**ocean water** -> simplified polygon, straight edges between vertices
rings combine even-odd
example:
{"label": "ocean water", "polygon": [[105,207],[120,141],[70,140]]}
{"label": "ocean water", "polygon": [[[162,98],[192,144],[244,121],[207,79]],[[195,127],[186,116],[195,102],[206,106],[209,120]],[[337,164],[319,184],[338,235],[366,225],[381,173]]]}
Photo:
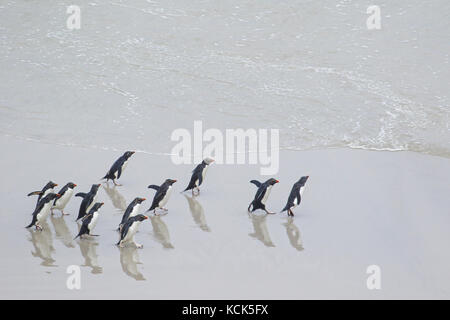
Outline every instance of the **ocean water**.
{"label": "ocean water", "polygon": [[170,140],[171,131],[178,128],[192,129],[194,120],[202,120],[205,128],[279,128],[281,148],[299,150],[347,147],[374,150],[409,150],[450,158],[450,101],[448,96],[450,83],[449,55],[450,51],[450,1],[420,1],[416,0],[376,1],[381,10],[381,30],[367,30],[367,8],[374,1],[293,1],[185,1],[101,0],[75,1],[81,7],[81,30],[69,30],[66,25],[68,7],[73,1],[6,1],[0,2],[0,134],[55,144],[74,145],[113,150],[134,149],[156,154],[170,151],[173,144]]}

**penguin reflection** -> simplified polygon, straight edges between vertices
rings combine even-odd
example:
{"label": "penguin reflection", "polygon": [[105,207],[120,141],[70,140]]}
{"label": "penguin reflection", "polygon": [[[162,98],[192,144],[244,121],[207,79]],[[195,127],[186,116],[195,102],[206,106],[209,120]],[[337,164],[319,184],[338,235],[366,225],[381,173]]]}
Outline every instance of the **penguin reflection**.
{"label": "penguin reflection", "polygon": [[31,235],[31,239],[29,239],[32,243],[34,247],[34,251],[31,252],[34,257],[38,257],[42,260],[41,265],[49,267],[54,267],[58,266],[54,264],[55,260],[51,256],[54,251],[52,236],[50,229],[47,222],[41,223],[43,230],[39,231],[28,229]]}
{"label": "penguin reflection", "polygon": [[73,242],[73,237],[70,232],[69,228],[68,228],[64,219],[64,216],[59,217],[51,216],[50,218],[55,230],[56,236],[56,238],[60,239],[63,244],[68,248],[75,248],[75,246]]}
{"label": "penguin reflection", "polygon": [[[98,246],[98,242],[92,239],[86,238],[84,239],[80,239],[78,242],[79,247],[82,255],[85,260],[84,264],[81,266],[87,266],[91,268],[91,273],[96,274],[101,274],[103,270],[101,266],[99,266],[98,260],[98,256],[96,252],[96,246]],[[80,226],[78,226],[78,229],[80,229]]]}
{"label": "penguin reflection", "polygon": [[282,224],[286,227],[286,231],[291,245],[299,251],[301,251],[304,249],[302,243],[301,234],[298,227],[294,224],[293,219],[293,217],[288,217],[287,223]]}
{"label": "penguin reflection", "polygon": [[184,195],[188,202],[190,211],[195,222],[203,231],[209,232],[211,231],[208,225],[207,224],[206,219],[204,214],[204,210],[199,201],[194,198],[196,197]]}
{"label": "penguin reflection", "polygon": [[167,226],[163,221],[160,216],[151,216],[150,219],[152,224],[154,235],[157,241],[161,243],[162,244],[164,248],[174,248],[172,244],[170,242],[170,237],[169,232]]}
{"label": "penguin reflection", "polygon": [[123,272],[127,275],[137,280],[146,280],[142,274],[138,271],[137,264],[141,264],[139,261],[139,257],[137,248],[133,247],[126,247],[120,248],[119,246],[120,254],[120,261],[122,268]]}
{"label": "penguin reflection", "polygon": [[253,224],[254,232],[249,234],[250,236],[255,238],[262,242],[266,246],[271,247],[275,247],[270,237],[268,229],[266,223],[266,215],[259,215],[249,214]]}
{"label": "penguin reflection", "polygon": [[114,207],[122,211],[126,210],[127,205],[126,200],[124,196],[120,194],[115,185],[112,187],[109,186],[109,184],[104,184],[103,187],[107,194],[110,198]]}

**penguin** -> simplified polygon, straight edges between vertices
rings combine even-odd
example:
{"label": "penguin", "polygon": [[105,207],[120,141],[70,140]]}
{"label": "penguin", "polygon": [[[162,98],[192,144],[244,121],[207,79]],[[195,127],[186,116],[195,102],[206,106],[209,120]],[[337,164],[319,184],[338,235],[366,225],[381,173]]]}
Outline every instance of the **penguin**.
{"label": "penguin", "polygon": [[148,217],[144,215],[140,214],[137,215],[129,218],[122,228],[119,242],[116,244],[120,247],[123,248],[125,243],[129,242],[133,242],[136,247],[139,248],[143,248],[143,245],[139,244],[134,241],[134,237],[141,222],[147,219],[148,219]]}
{"label": "penguin", "polygon": [[116,230],[120,231],[129,218],[136,216],[138,214],[141,203],[146,200],[145,198],[141,198],[137,197],[129,204],[124,213],[120,224],[118,229]]}
{"label": "penguin", "polygon": [[303,176],[294,184],[292,188],[286,204],[286,205],[281,212],[288,211],[288,216],[294,216],[292,209],[299,205],[301,201],[301,198],[305,188],[305,185],[309,177],[310,176]]}
{"label": "penguin", "polygon": [[82,238],[82,236],[86,234],[92,236],[99,236],[91,234],[97,223],[98,218],[99,214],[98,212],[100,208],[105,204],[96,202],[92,207],[87,215],[83,217],[82,224],[80,230],[78,234],[74,239],[74,240],[79,237]]}
{"label": "penguin", "polygon": [[93,184],[91,187],[90,191],[87,193],[78,193],[74,196],[78,197],[82,197],[83,199],[80,205],[79,213],[77,218],[76,221],[77,221],[82,218],[87,214],[94,204],[96,200],[98,191],[100,184]]}
{"label": "penguin", "polygon": [[[255,184],[258,188],[253,201],[252,201],[248,207],[248,211],[251,212],[256,211],[254,210],[260,209],[264,210],[267,214],[275,214],[271,212],[270,212],[265,208],[265,204],[267,200],[273,186],[274,185],[279,182],[279,181],[273,178],[269,178],[266,182],[262,183],[256,180],[252,180],[249,182]],[[250,210],[250,207],[252,207],[252,210]]]}
{"label": "penguin", "polygon": [[55,199],[59,198],[61,196],[58,194],[53,193],[49,193],[39,201],[33,213],[33,215],[32,222],[25,228],[31,228],[29,227],[35,226],[36,230],[42,230],[41,223],[45,222],[50,212],[52,206]]}
{"label": "penguin", "polygon": [[151,207],[146,211],[150,211],[153,210],[155,214],[157,210],[155,209],[160,208],[165,211],[169,211],[164,206],[168,201],[170,197],[172,190],[172,186],[177,180],[170,179],[166,179],[164,183],[160,186],[154,185],[149,185],[148,188],[151,188],[156,190],[157,191],[153,199],[153,201]]}
{"label": "penguin", "polygon": [[[183,192],[187,191],[188,190],[192,190],[192,194],[197,196],[200,192],[199,186],[203,183],[208,168],[211,163],[215,161],[214,159],[207,157],[193,170],[191,178],[189,183],[185,190]],[[197,193],[195,194],[194,190],[197,190]]]}
{"label": "penguin", "polygon": [[133,151],[126,151],[123,155],[116,160],[107,173],[102,179],[107,179],[107,182],[111,179],[116,186],[120,186],[120,184],[116,183],[115,180],[120,178],[122,173],[126,167],[130,157],[136,152]]}
{"label": "penguin", "polygon": [[53,188],[59,185],[51,181],[49,181],[43,188],[41,191],[35,191],[28,194],[27,196],[38,195],[38,198],[36,204],[37,205],[41,199],[47,195],[47,194],[52,193],[54,192]]}
{"label": "penguin", "polygon": [[53,215],[53,210],[56,209],[61,211],[62,215],[67,215],[69,214],[65,214],[63,210],[71,198],[73,194],[74,189],[77,185],[71,182],[69,182],[57,193],[61,195],[62,196],[54,200],[52,209],[52,213]]}

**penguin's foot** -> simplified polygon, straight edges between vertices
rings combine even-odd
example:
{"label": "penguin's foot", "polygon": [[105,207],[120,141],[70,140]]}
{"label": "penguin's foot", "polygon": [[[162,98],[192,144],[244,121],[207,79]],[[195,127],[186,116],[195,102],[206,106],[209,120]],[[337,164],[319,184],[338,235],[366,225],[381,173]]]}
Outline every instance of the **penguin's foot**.
{"label": "penguin's foot", "polygon": [[39,231],[42,231],[43,229],[41,226],[37,225],[35,225],[35,229]]}
{"label": "penguin's foot", "polygon": [[275,214],[275,212],[269,212],[268,210],[264,209],[267,214]]}
{"label": "penguin's foot", "polygon": [[117,186],[123,186],[120,184],[115,182],[115,180],[113,180],[114,185]]}
{"label": "penguin's foot", "polygon": [[168,211],[168,209],[166,208],[161,207],[160,209],[162,209],[164,211]]}
{"label": "penguin's foot", "polygon": [[139,244],[135,242],[134,241],[134,246],[135,244],[136,248],[140,248],[138,249],[143,248],[143,245],[141,244]]}
{"label": "penguin's foot", "polygon": [[119,246],[120,248],[124,248],[124,244],[121,242],[120,241]]}
{"label": "penguin's foot", "polygon": [[90,234],[90,236],[94,237],[98,237],[99,235],[94,234]]}
{"label": "penguin's foot", "polygon": [[69,215],[71,214],[67,213],[66,213],[62,210],[61,209],[62,216]]}

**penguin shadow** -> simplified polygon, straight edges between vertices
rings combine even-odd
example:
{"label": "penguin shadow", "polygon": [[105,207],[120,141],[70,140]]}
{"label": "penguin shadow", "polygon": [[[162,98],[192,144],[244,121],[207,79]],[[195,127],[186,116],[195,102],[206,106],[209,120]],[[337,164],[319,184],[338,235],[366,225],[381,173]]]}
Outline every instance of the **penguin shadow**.
{"label": "penguin shadow", "polygon": [[152,225],[153,231],[153,235],[156,241],[160,243],[165,248],[170,249],[175,247],[170,243],[170,238],[169,231],[167,227],[167,226],[161,218],[160,216],[156,216],[154,215],[149,217]]}
{"label": "penguin shadow", "polygon": [[118,191],[116,186],[114,186],[110,187],[109,183],[105,183],[107,184],[103,184],[103,189],[104,189],[111,200],[112,203],[115,208],[122,211],[125,211],[127,207],[127,203],[125,197]]}
{"label": "penguin shadow", "polygon": [[210,232],[211,231],[208,225],[207,226],[206,218],[204,212],[204,210],[202,206],[198,200],[196,200],[194,196],[189,196],[185,194],[184,196],[188,202],[189,208],[194,221],[200,228],[202,230],[206,232]]}
{"label": "penguin shadow", "polygon": [[120,248],[119,246],[120,254],[120,261],[122,268],[123,272],[128,276],[138,281],[146,280],[141,272],[140,273],[136,265],[142,264],[139,260],[138,249],[134,247],[126,247]]}
{"label": "penguin shadow", "polygon": [[41,265],[48,267],[58,267],[54,264],[55,260],[52,258],[52,254],[55,250],[53,246],[53,241],[51,231],[48,224],[44,222],[40,224],[44,229],[41,231],[36,231],[31,228],[26,230],[30,231],[29,232],[31,237],[29,240],[32,242],[34,249],[31,253],[33,257],[37,257],[42,260]]}
{"label": "penguin shadow", "polygon": [[287,217],[287,222],[282,225],[286,227],[286,232],[291,246],[300,251],[304,250],[303,244],[300,231],[298,227],[294,224],[294,220],[293,217]]}
{"label": "penguin shadow", "polygon": [[[100,274],[103,272],[103,268],[99,265],[97,252],[96,251],[96,247],[100,244],[93,239],[88,238],[84,238],[77,241],[82,256],[85,260],[84,264],[80,266],[86,266],[91,268],[91,274]],[[80,229],[80,225],[78,225],[78,229]]]}
{"label": "penguin shadow", "polygon": [[67,226],[63,216],[58,217],[50,215],[50,219],[51,221],[55,230],[56,238],[60,240],[64,245],[65,247],[70,248],[75,248],[73,237],[70,232],[69,228]]}
{"label": "penguin shadow", "polygon": [[263,243],[265,246],[270,247],[275,247],[275,246],[270,237],[266,222],[267,215],[257,215],[250,213],[249,212],[249,216],[252,222],[254,230],[254,232],[249,234],[249,236],[255,238]]}

